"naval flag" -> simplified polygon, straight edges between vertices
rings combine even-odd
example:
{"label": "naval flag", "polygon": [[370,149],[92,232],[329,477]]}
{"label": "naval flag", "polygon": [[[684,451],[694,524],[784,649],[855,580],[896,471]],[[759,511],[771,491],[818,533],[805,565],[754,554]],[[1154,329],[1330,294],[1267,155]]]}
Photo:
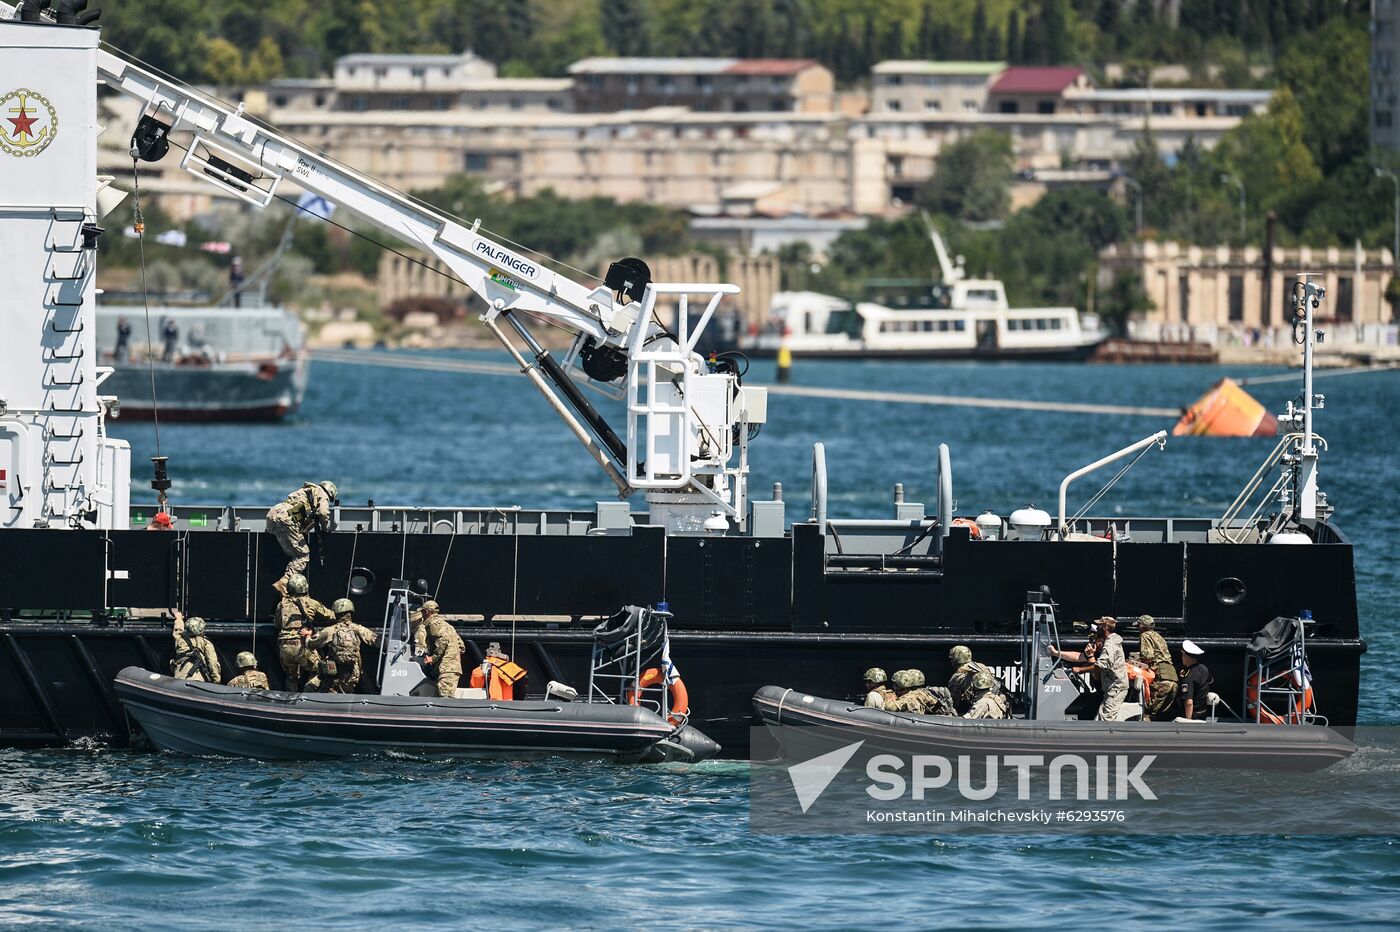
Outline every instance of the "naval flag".
{"label": "naval flag", "polygon": [[304,212],[324,220],[329,220],[335,210],[335,205],[323,197],[309,191],[304,191],[298,201],[298,208]]}

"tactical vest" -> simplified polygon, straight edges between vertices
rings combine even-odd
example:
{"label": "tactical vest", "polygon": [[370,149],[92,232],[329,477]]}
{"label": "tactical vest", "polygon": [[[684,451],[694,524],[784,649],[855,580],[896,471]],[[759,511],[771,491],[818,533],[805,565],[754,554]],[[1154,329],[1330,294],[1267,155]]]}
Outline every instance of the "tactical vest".
{"label": "tactical vest", "polygon": [[353,628],[347,625],[338,625],[331,638],[332,653],[337,661],[344,664],[357,664],[360,659],[360,638]]}

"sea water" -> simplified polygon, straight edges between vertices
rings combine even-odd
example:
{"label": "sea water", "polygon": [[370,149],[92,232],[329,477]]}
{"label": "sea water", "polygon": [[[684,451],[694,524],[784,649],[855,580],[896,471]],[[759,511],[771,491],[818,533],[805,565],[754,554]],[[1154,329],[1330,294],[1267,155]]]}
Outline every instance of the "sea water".
{"label": "sea water", "polygon": [[[1289,837],[1287,811],[1279,814],[1280,836],[1093,837],[764,836],[748,829],[748,766],[732,762],[633,768],[550,760],[527,763],[446,762],[389,757],[316,764],[214,760],[83,747],[47,752],[0,751],[0,920],[153,927],[510,925],[515,927],[904,926],[1179,923],[1230,928],[1253,921],[1295,927],[1394,923],[1400,916],[1400,838]],[[346,502],[589,508],[612,497],[611,486],[523,379],[316,363],[303,411],[282,425],[164,425],[160,431],[179,503],[273,503],[303,481],[333,478]],[[894,482],[904,482],[907,501],[934,502],[938,442],[950,444],[959,513],[1008,512],[1031,502],[1051,511],[1063,475],[1168,424],[1163,418],[900,405],[781,396],[770,399],[770,422],[752,445],[754,498],[781,480],[790,520],[808,514],[812,441],[826,443],[832,516],[889,516]],[[1361,720],[1373,724],[1400,724],[1395,594],[1400,562],[1399,372],[1318,379],[1328,401],[1316,424],[1332,448],[1322,461],[1321,481],[1354,548],[1364,637]],[[807,385],[1171,408],[1188,404],[1222,375],[1257,376],[1278,370],[1186,367],[799,362],[794,381]],[[1103,499],[1095,514],[1218,516],[1273,446],[1268,439],[1171,438],[1165,451],[1150,453]],[[137,470],[156,451],[153,424],[119,423],[114,432],[131,441]],[[1273,411],[1300,390],[1289,381],[1250,388]],[[1345,765],[1392,773],[1400,787],[1400,758],[1372,754]],[[1071,510],[1112,472],[1076,483]],[[750,379],[771,383],[772,366],[756,362]]]}

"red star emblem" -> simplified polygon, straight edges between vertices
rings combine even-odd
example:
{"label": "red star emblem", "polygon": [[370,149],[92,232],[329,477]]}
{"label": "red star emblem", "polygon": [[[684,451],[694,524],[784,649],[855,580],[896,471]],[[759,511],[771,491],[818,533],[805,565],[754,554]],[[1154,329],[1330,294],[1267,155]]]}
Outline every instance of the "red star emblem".
{"label": "red star emblem", "polygon": [[18,112],[18,117],[7,118],[15,127],[12,135],[16,137],[23,135],[32,138],[34,134],[31,128],[35,118],[25,115],[32,110],[22,104],[17,110],[13,110],[10,112]]}

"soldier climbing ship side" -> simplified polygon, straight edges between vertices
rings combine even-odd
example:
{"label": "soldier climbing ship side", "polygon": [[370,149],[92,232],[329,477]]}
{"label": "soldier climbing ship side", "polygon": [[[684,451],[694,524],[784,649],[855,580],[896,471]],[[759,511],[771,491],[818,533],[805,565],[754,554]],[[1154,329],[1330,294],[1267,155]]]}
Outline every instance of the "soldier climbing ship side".
{"label": "soldier climbing ship side", "polygon": [[[1324,295],[1303,277],[1295,303],[1307,379],[1300,402],[1279,420],[1288,430],[1227,513],[1218,517],[1098,517],[1068,513],[1069,484],[1116,459],[1148,452],[1164,439],[1156,434],[1063,479],[1057,518],[1032,508],[971,518],[955,515],[952,455],[940,446],[937,504],[897,501],[890,517],[842,520],[828,515],[824,452],[814,445],[812,509],[749,496],[749,461],[768,413],[766,391],[745,381],[735,356],[702,357],[694,348],[733,285],[654,283],[641,259],[619,259],[601,284],[576,282],[537,257],[317,154],[223,103],[100,46],[96,28],[47,20],[39,3],[26,3],[18,21],[0,3],[0,94],[23,88],[24,129],[0,122],[21,145],[0,154],[0,269],[9,285],[0,327],[0,744],[44,746],[96,735],[121,744],[132,736],[111,684],[124,667],[167,668],[171,608],[209,619],[206,634],[224,661],[251,645],[275,686],[281,686],[273,610],[288,558],[267,525],[267,507],[131,506],[129,447],[105,431],[116,398],[101,391],[109,374],[95,351],[94,269],[102,250],[95,164],[97,83],[139,99],[145,108],[131,146],[135,159],[180,158],[191,174],[260,209],[294,184],[438,259],[487,302],[486,325],[618,490],[620,498],[583,511],[452,507],[394,508],[332,504],[327,526],[308,535],[310,595],[328,604],[350,592],[363,618],[384,617],[393,580],[409,580],[440,604],[478,665],[491,641],[515,641],[514,657],[537,674],[522,698],[541,697],[547,680],[576,683],[587,675],[593,625],[622,606],[668,602],[695,725],[737,755],[747,748],[753,693],[782,668],[788,686],[820,694],[896,652],[931,671],[941,669],[950,646],[966,643],[1008,682],[1020,675],[1019,621],[1026,591],[1051,585],[1067,618],[1154,616],[1167,639],[1189,638],[1209,652],[1218,681],[1243,683],[1247,639],[1274,617],[1314,612],[1307,648],[1320,712],[1335,726],[1355,723],[1361,652],[1352,549],[1316,484],[1321,441],[1312,432],[1311,314]],[[530,332],[536,319],[566,328],[576,340],[558,360]],[[624,430],[609,425],[587,393],[623,402]],[[157,512],[173,517],[174,531],[147,531]],[[668,302],[676,307],[674,331],[660,322]]]}

